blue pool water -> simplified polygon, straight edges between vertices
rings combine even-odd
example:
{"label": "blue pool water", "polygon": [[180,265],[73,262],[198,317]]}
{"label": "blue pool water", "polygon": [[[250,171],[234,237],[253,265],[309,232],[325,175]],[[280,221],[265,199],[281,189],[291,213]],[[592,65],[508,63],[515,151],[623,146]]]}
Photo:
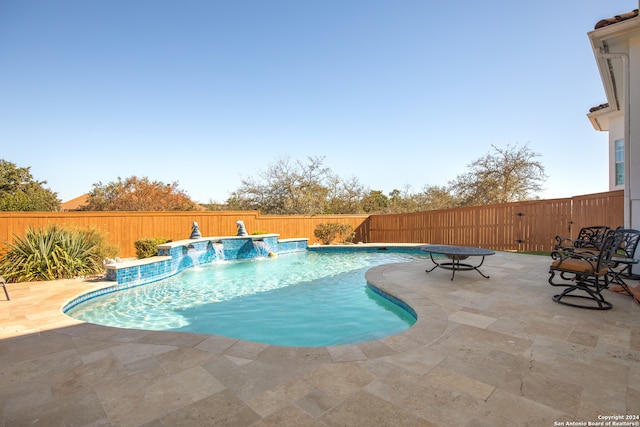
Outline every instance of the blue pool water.
{"label": "blue pool water", "polygon": [[376,265],[424,259],[428,255],[416,251],[388,251],[342,251],[323,253],[311,251],[270,258],[218,262],[189,269],[171,278],[93,298],[70,309],[65,314],[83,321],[110,326],[150,330],[183,331],[212,334],[276,345],[295,346],[323,346],[362,342],[396,334],[409,328],[416,320],[412,314],[372,290],[366,283],[364,276],[366,270]]}

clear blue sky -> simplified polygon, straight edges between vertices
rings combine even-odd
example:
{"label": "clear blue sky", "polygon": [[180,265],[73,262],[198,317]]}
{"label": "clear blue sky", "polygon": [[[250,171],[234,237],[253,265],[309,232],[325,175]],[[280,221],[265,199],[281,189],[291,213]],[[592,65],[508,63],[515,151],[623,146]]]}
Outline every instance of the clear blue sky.
{"label": "clear blue sky", "polygon": [[135,175],[169,183],[176,181],[191,198],[199,202],[224,201],[244,177],[255,176],[283,155],[304,161],[308,156],[325,156],[324,164],[345,179],[355,176],[366,187],[388,193],[394,189],[420,191],[427,185],[443,185],[468,169],[467,165],[492,150],[490,146],[525,145],[538,154],[549,176],[543,198],[553,198],[607,191],[607,134],[593,130],[586,116],[589,108],[606,101],[587,34],[598,20],[638,8],[637,0],[458,1],[394,0],[252,0],[248,1],[78,0],[0,0],[0,158],[28,168],[64,201],[92,190],[92,185]]}

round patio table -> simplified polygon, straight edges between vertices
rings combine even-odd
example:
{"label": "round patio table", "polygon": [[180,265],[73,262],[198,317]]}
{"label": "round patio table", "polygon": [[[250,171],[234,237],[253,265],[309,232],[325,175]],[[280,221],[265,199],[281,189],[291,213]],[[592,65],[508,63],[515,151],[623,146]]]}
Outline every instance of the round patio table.
{"label": "round patio table", "polygon": [[[432,261],[435,264],[433,268],[425,270],[428,273],[438,267],[443,268],[448,270],[452,270],[451,280],[453,280],[456,271],[473,270],[477,271],[482,277],[490,278],[478,269],[483,263],[486,256],[494,255],[496,253],[491,250],[480,248],[462,246],[440,245],[426,245],[421,247],[421,250],[429,253]],[[470,257],[482,257],[478,265],[474,265],[467,263],[462,263],[459,261],[468,259]],[[433,258],[433,254],[438,254],[446,256],[451,262],[438,262]]]}

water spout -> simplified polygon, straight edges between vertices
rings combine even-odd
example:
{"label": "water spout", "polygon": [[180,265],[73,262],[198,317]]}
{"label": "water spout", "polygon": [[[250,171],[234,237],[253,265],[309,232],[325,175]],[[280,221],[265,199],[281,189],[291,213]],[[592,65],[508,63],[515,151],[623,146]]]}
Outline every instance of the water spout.
{"label": "water spout", "polygon": [[248,236],[248,233],[245,228],[244,222],[240,220],[239,219],[236,223],[238,229],[237,236]]}
{"label": "water spout", "polygon": [[198,224],[197,222],[193,222],[192,227],[192,231],[190,237],[190,239],[198,239],[202,238],[202,236],[198,226]]}

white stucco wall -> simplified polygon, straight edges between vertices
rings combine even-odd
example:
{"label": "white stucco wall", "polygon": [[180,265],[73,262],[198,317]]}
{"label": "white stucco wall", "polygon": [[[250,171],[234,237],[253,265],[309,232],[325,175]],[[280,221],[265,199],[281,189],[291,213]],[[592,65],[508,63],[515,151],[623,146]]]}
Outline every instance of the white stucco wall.
{"label": "white stucco wall", "polygon": [[[629,38],[629,62],[630,84],[630,100],[629,141],[625,141],[629,146],[629,182],[625,190],[628,191],[629,196],[629,219],[625,218],[625,226],[635,229],[640,229],[640,36]],[[640,275],[640,265],[636,264],[632,269],[633,274]],[[637,249],[635,256],[639,256]]]}
{"label": "white stucco wall", "polygon": [[630,88],[630,124],[629,147],[630,151],[629,162],[629,171],[630,175],[629,184],[629,194],[631,206],[631,228],[640,229],[640,35],[629,39]]}

